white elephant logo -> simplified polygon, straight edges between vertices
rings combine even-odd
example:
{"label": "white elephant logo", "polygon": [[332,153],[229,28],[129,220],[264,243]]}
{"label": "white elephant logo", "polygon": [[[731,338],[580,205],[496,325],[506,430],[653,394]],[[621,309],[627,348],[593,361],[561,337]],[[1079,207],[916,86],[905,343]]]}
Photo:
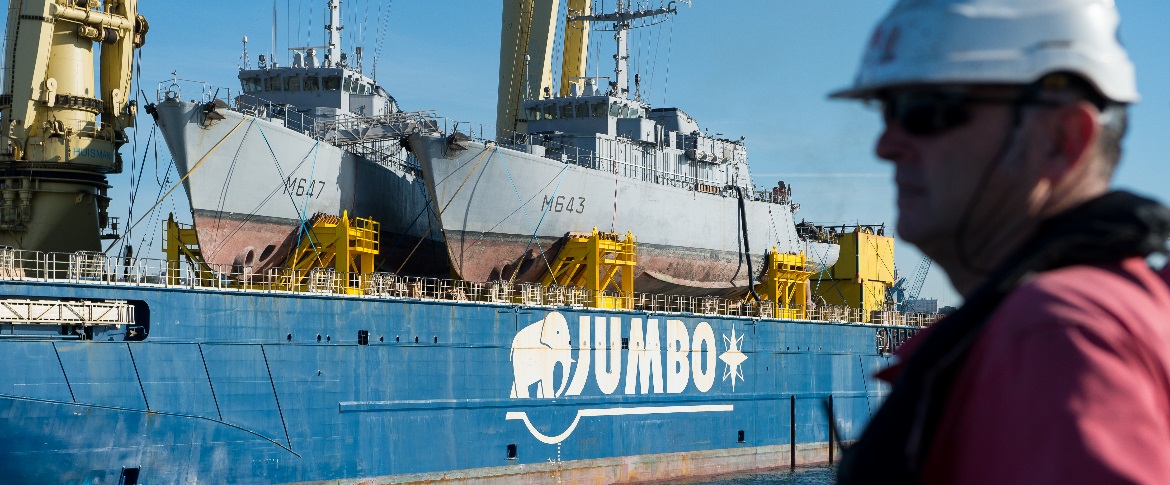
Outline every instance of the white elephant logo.
{"label": "white elephant logo", "polygon": [[[574,361],[571,357],[570,334],[566,319],[559,312],[550,312],[547,317],[520,330],[513,340],[510,355],[514,371],[514,381],[509,395],[513,398],[529,398],[529,388],[534,384],[538,384],[535,398],[552,398],[561,396],[568,383],[570,366]],[[559,362],[563,368],[559,386],[553,389],[554,369]]]}

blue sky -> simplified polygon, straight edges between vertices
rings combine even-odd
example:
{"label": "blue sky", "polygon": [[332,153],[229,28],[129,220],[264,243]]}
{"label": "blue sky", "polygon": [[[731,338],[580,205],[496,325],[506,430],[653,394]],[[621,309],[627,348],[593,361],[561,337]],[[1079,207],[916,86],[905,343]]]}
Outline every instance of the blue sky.
{"label": "blue sky", "polygon": [[[895,214],[891,167],[872,156],[872,145],[880,129],[878,114],[857,104],[826,99],[826,92],[849,83],[872,27],[893,2],[889,0],[696,0],[672,21],[639,31],[631,40],[632,66],[642,73],[645,99],[655,106],[676,106],[690,113],[705,128],[728,137],[745,136],[756,185],[769,186],[781,179],[793,185],[794,198],[802,207],[797,217],[820,223],[894,224]],[[433,109],[448,118],[492,125],[495,119],[501,1],[344,0],[347,50],[361,38],[368,70],[377,49],[377,78],[407,110]],[[153,101],[157,84],[176,70],[179,76],[235,89],[242,36],[248,35],[253,63],[256,55],[271,48],[273,2],[208,0],[199,2],[146,1],[139,7],[152,26],[142,53],[142,91]],[[1170,71],[1166,49],[1170,44],[1170,1],[1132,0],[1122,3],[1122,37],[1136,63],[1143,100],[1131,111],[1131,128],[1116,185],[1167,201],[1170,153]],[[304,42],[309,31],[320,46],[324,0],[278,0],[278,50]],[[135,217],[153,203],[159,187],[153,172],[154,152],[149,152]],[[929,276],[922,296],[939,298],[942,305],[961,301],[936,269]],[[612,71],[612,36],[595,33],[591,53],[601,52],[602,62],[589,67],[604,76]],[[111,213],[125,216],[128,206],[129,162],[126,173],[115,177]],[[912,271],[920,256],[910,245],[897,244],[897,264],[905,273]],[[188,207],[180,189],[159,210],[184,213]],[[138,161],[150,129],[149,118],[142,119]],[[170,158],[163,148],[158,155],[163,168]],[[158,232],[144,223],[137,231]],[[614,0],[602,2],[611,9]]]}

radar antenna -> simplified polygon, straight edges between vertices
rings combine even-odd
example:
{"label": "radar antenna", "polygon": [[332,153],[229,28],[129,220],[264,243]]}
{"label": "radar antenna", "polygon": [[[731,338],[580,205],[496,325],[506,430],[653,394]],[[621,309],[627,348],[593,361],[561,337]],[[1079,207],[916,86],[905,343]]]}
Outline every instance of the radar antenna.
{"label": "radar antenna", "polygon": [[676,2],[672,1],[664,7],[644,10],[630,10],[629,0],[618,0],[615,12],[573,16],[567,18],[567,22],[608,22],[613,24],[612,28],[596,30],[615,31],[614,37],[617,45],[615,56],[615,80],[610,83],[611,88],[610,95],[626,98],[629,94],[628,53],[628,32],[633,26],[633,21],[639,19],[660,17],[672,14],[677,14]]}

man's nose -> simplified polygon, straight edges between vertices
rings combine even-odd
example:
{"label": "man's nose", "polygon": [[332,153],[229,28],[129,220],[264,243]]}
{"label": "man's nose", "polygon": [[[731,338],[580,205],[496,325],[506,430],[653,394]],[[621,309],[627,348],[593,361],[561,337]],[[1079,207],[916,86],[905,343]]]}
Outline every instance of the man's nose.
{"label": "man's nose", "polygon": [[875,154],[878,158],[894,163],[904,162],[909,156],[911,152],[911,139],[902,127],[897,123],[884,122],[884,128],[876,143],[874,148]]}

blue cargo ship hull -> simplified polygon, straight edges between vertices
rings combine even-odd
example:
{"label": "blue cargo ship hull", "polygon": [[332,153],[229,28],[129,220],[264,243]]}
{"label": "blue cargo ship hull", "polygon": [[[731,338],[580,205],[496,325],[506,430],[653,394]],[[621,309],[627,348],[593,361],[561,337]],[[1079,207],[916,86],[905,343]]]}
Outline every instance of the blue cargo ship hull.
{"label": "blue cargo ship hull", "polygon": [[830,424],[824,405],[831,395],[833,416],[844,440],[857,437],[887,389],[870,376],[887,361],[878,337],[898,330],[866,325],[580,308],[72,282],[0,281],[0,293],[8,298],[131,302],[137,335],[101,334],[85,341],[56,335],[26,336],[0,324],[0,475],[17,482],[117,483],[124,474],[144,483],[419,482],[437,479],[508,483],[560,481],[603,483],[725,473],[828,461]]}

